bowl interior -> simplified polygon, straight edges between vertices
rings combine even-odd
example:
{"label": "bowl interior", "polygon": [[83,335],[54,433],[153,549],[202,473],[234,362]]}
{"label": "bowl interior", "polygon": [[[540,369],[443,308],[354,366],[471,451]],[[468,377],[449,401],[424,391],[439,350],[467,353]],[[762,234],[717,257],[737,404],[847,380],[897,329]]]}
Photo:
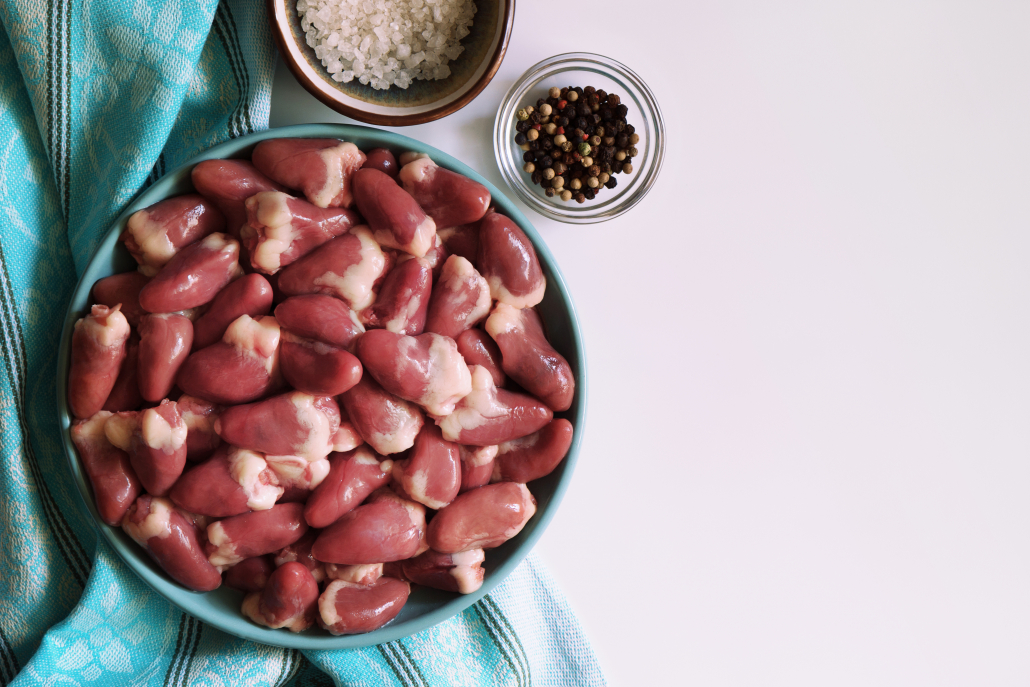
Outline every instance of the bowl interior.
{"label": "bowl interior", "polygon": [[[626,212],[643,199],[656,179],[664,158],[664,124],[658,104],[650,90],[638,76],[627,67],[607,57],[583,53],[571,53],[551,58],[531,67],[510,89],[500,106],[494,132],[495,156],[506,183],[528,206],[546,216],[568,223],[594,223],[609,220]],[[535,105],[538,98],[546,98],[550,87],[591,87],[620,95],[628,110],[626,119],[640,137],[637,147],[639,155],[632,159],[633,172],[613,175],[619,181],[615,189],[603,189],[594,199],[579,203],[546,196],[543,187],[531,183],[530,174],[523,171],[523,150],[514,142],[517,110],[528,105]]]}
{"label": "bowl interior", "polygon": [[515,0],[474,0],[477,8],[469,35],[460,41],[465,51],[450,63],[451,75],[443,80],[417,80],[406,89],[394,87],[379,91],[354,79],[348,83],[335,82],[307,42],[296,7],[298,0],[268,0],[272,26],[281,52],[298,81],[310,92],[331,108],[361,121],[392,126],[425,122],[450,114],[466,104],[485,87],[499,66],[505,50],[513,21]]}
{"label": "bowl interior", "polygon": [[[64,449],[79,493],[98,530],[128,566],[161,595],[190,614],[230,634],[271,645],[305,649],[340,649],[374,645],[403,637],[450,618],[489,592],[526,556],[550,521],[569,483],[580,448],[585,415],[586,377],[584,355],[577,317],[562,276],[542,239],[513,203],[472,169],[437,149],[401,135],[358,126],[342,125],[301,125],[260,132],[217,145],[158,181],[136,198],[114,224],[87,267],[72,296],[62,333],[58,371],[58,411]],[[260,140],[280,137],[329,137],[349,140],[363,149],[386,147],[398,153],[407,150],[429,153],[437,164],[475,179],[490,190],[496,209],[514,220],[534,243],[548,284],[544,299],[538,308],[552,344],[570,363],[578,383],[571,409],[554,416],[567,418],[575,428],[573,443],[567,456],[551,475],[528,484],[538,503],[538,511],[519,535],[486,555],[484,585],[474,594],[460,595],[417,586],[399,616],[387,626],[367,634],[335,637],[314,629],[298,634],[261,627],[244,619],[239,610],[243,594],[223,586],[211,593],[195,593],[172,581],[121,529],[104,525],[95,509],[90,483],[80,464],[70,434],[72,419],[66,400],[72,325],[89,310],[91,286],[102,277],[135,269],[135,263],[118,239],[130,214],[168,197],[193,191],[189,173],[195,163],[208,159],[247,157]]]}

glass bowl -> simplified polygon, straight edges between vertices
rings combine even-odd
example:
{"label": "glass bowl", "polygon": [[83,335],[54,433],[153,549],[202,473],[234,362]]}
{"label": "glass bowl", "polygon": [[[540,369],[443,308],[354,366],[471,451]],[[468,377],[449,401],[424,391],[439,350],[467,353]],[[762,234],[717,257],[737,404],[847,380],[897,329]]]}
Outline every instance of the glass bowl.
{"label": "glass bowl", "polygon": [[[583,224],[603,222],[622,215],[642,200],[654,183],[663,163],[665,144],[664,120],[654,95],[640,77],[623,64],[604,56],[588,53],[565,53],[542,61],[527,70],[505,95],[495,119],[493,141],[495,158],[506,183],[526,205],[544,216],[566,223]],[[575,200],[563,201],[557,196],[547,197],[542,186],[532,184],[529,174],[523,171],[523,150],[514,142],[517,110],[547,97],[547,91],[553,87],[591,87],[617,94],[628,109],[626,121],[633,126],[640,139],[636,146],[640,154],[632,159],[634,170],[631,174],[618,173],[618,186],[613,189],[604,189],[593,199],[578,204]]]}

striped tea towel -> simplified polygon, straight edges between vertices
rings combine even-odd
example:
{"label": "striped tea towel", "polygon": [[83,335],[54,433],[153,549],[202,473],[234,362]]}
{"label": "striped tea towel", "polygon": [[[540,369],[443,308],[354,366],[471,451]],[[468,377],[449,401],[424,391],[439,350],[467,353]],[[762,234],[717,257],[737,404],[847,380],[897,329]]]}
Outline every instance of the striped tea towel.
{"label": "striped tea towel", "polygon": [[222,633],[177,610],[136,578],[99,539],[78,502],[61,450],[55,410],[55,370],[59,331],[72,289],[99,240],[124,205],[147,184],[213,144],[267,127],[274,54],[262,2],[239,0],[0,0],[0,76],[0,356],[4,362],[0,378],[0,566],[0,685],[331,685],[601,685],[605,683],[589,646],[561,594],[532,556],[488,597],[448,622],[409,638],[362,650],[305,653],[254,644]]}

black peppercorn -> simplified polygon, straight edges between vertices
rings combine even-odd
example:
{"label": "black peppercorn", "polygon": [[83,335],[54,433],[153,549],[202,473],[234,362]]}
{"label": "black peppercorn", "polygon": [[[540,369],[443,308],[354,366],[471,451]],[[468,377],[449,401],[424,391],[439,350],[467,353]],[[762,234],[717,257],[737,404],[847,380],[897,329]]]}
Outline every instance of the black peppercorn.
{"label": "black peppercorn", "polygon": [[607,92],[602,89],[596,90],[596,94],[600,101],[604,101],[609,97]]}
{"label": "black peppercorn", "polygon": [[636,132],[635,131],[635,127],[634,126],[627,123],[624,130],[627,135],[631,135]]}
{"label": "black peppercorn", "polygon": [[531,151],[535,151],[539,149],[540,144],[539,139],[536,140],[528,141],[528,146]]}
{"label": "black peppercorn", "polygon": [[573,123],[576,128],[581,130],[586,129],[587,125],[586,119],[582,117],[578,117]]}
{"label": "black peppercorn", "polygon": [[515,128],[517,132],[522,133],[526,132],[531,126],[527,121],[520,121],[516,124]]}
{"label": "black peppercorn", "polygon": [[523,155],[523,161],[528,162],[533,162],[535,159],[535,154],[531,151],[526,151]]}
{"label": "black peppercorn", "polygon": [[528,142],[525,133],[520,132],[515,135],[514,139],[516,144],[520,146]]}
{"label": "black peppercorn", "polygon": [[586,199],[591,200],[595,199],[596,191],[592,188],[588,187],[583,190]]}
{"label": "black peppercorn", "polygon": [[587,170],[587,175],[594,177],[598,176],[601,172],[599,165],[595,164],[590,166]]}
{"label": "black peppercorn", "polygon": [[605,109],[601,111],[600,116],[601,116],[601,120],[607,122],[612,120],[614,116],[610,110]]}
{"label": "black peppercorn", "polygon": [[610,106],[614,107],[618,106],[621,102],[620,96],[616,94],[608,94],[607,101]]}
{"label": "black peppercorn", "polygon": [[621,149],[625,148],[628,144],[628,137],[624,132],[615,137],[615,145]]}
{"label": "black peppercorn", "polygon": [[620,133],[624,131],[626,125],[625,122],[620,120],[616,122],[615,127],[616,127],[616,131]]}
{"label": "black peppercorn", "polygon": [[584,102],[580,102],[577,106],[577,114],[581,116],[586,116],[591,113],[591,109],[588,103]]}
{"label": "black peppercorn", "polygon": [[543,179],[542,171],[540,169],[536,169],[531,175],[531,179],[534,184],[539,184]]}
{"label": "black peppercorn", "polygon": [[546,168],[553,166],[553,159],[550,155],[545,155],[540,161],[541,165]]}
{"label": "black peppercorn", "polygon": [[561,127],[565,127],[569,125],[569,117],[565,116],[561,116],[557,121],[557,125]]}
{"label": "black peppercorn", "polygon": [[543,105],[546,101],[545,99],[541,98],[536,101],[536,108],[539,109],[541,105]]}
{"label": "black peppercorn", "polygon": [[604,185],[607,189],[614,189],[617,185],[618,182],[616,176],[611,176],[608,180]]}
{"label": "black peppercorn", "polygon": [[549,187],[545,188],[545,195],[548,197],[553,197],[555,194],[555,189],[552,187]]}
{"label": "black peppercorn", "polygon": [[534,124],[539,124],[541,120],[542,116],[538,111],[533,111],[530,115],[528,120]]}
{"label": "black peppercorn", "polygon": [[620,104],[616,109],[616,113],[621,117],[626,117],[628,113],[628,108],[625,104]]}
{"label": "black peppercorn", "polygon": [[600,124],[601,120],[602,121],[600,116],[596,113],[591,115],[591,118],[594,125]]}
{"label": "black peppercorn", "polygon": [[584,95],[588,95],[594,94],[596,90],[593,86],[588,86],[581,89],[577,89]]}
{"label": "black peppercorn", "polygon": [[585,194],[581,192],[576,194],[575,199],[577,203],[584,203],[586,199]]}
{"label": "black peppercorn", "polygon": [[600,166],[602,172],[610,174],[612,173],[612,166],[610,162],[603,162]]}

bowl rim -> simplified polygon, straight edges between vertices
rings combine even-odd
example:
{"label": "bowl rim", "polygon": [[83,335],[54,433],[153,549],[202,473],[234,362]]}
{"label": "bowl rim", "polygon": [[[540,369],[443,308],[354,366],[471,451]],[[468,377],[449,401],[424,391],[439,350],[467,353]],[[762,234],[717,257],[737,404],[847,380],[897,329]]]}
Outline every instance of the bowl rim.
{"label": "bowl rim", "polygon": [[[492,138],[496,163],[506,184],[526,206],[547,218],[570,224],[594,224],[608,221],[624,214],[641,202],[654,186],[664,163],[666,141],[664,117],[653,91],[635,71],[615,59],[600,54],[584,52],[568,52],[546,58],[529,67],[512,85],[501,100],[495,118]],[[641,94],[648,127],[654,129],[655,144],[653,158],[647,170],[638,170],[638,174],[647,174],[643,184],[624,200],[598,214],[588,214],[589,210],[573,214],[564,209],[565,205],[545,201],[532,191],[522,175],[521,164],[514,164],[510,149],[511,141],[505,136],[511,122],[505,112],[510,110],[512,117],[519,104],[516,100],[526,93],[528,82],[540,79],[545,72],[563,64],[579,62],[595,65],[595,70],[605,74],[614,73],[627,82]]]}
{"label": "bowl rim", "polygon": [[[64,452],[81,502],[99,533],[120,558],[145,584],[183,611],[230,635],[272,646],[302,649],[343,649],[367,647],[409,636],[455,617],[499,585],[530,552],[555,515],[568,488],[582,446],[587,402],[586,360],[581,325],[566,282],[554,258],[541,236],[517,206],[479,173],[445,152],[401,134],[353,124],[302,124],[259,131],[208,148],[139,193],[126,206],[96,248],[73,291],[66,310],[58,354],[56,410]],[[70,436],[73,419],[66,401],[72,327],[83,311],[74,309],[75,302],[81,299],[85,288],[87,304],[96,272],[103,270],[103,260],[110,257],[130,214],[170,195],[169,190],[180,184],[195,164],[203,160],[233,158],[266,138],[298,138],[327,137],[349,139],[356,137],[373,140],[367,146],[407,149],[430,154],[438,165],[466,175],[484,185],[491,192],[492,204],[521,228],[534,244],[550,286],[556,289],[561,305],[568,314],[570,345],[566,351],[576,356],[572,363],[577,381],[572,413],[566,416],[575,426],[572,445],[557,469],[558,477],[548,502],[513,540],[515,549],[495,568],[489,571],[481,588],[472,594],[454,596],[440,606],[418,617],[392,622],[373,632],[351,635],[295,633],[260,627],[239,614],[229,617],[206,601],[206,595],[186,589],[166,576],[121,529],[104,524],[96,509],[91,487]]]}
{"label": "bowl rim", "polygon": [[483,91],[497,73],[506,53],[514,23],[516,0],[504,0],[502,35],[485,71],[471,88],[460,97],[441,106],[418,113],[403,115],[393,115],[368,112],[346,104],[333,95],[334,91],[317,87],[300,65],[298,56],[294,52],[294,43],[287,38],[286,19],[285,13],[287,0],[265,0],[269,23],[277,48],[294,77],[308,92],[325,105],[339,113],[365,123],[393,127],[417,125],[435,121],[462,109]]}

